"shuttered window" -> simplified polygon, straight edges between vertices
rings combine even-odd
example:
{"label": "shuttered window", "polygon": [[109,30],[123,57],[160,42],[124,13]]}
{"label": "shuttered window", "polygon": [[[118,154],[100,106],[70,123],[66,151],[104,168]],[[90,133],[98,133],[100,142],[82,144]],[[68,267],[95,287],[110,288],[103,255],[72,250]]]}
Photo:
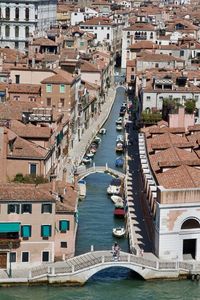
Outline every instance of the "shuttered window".
{"label": "shuttered window", "polygon": [[70,229],[70,222],[67,220],[60,220],[59,223],[59,228],[60,232],[64,233]]}

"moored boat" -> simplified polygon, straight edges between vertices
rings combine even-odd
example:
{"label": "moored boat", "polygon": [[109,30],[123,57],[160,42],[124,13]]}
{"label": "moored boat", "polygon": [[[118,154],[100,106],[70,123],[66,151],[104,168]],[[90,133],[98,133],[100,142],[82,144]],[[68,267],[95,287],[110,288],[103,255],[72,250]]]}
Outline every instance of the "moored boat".
{"label": "moored boat", "polygon": [[121,202],[123,203],[123,201],[122,197],[114,195],[113,196],[112,194],[111,199],[114,204]]}
{"label": "moored boat", "polygon": [[118,152],[123,153],[124,149],[123,143],[120,142],[116,144],[115,151]]}
{"label": "moored boat", "polygon": [[123,119],[124,118],[120,117],[116,120],[116,125],[122,125]]}
{"label": "moored boat", "polygon": [[119,195],[120,193],[121,188],[117,186],[115,186],[109,185],[107,189],[107,194],[110,195]]}
{"label": "moored boat", "polygon": [[78,189],[79,199],[84,199],[86,196],[86,181],[84,180],[79,180],[78,183]]}
{"label": "moored boat", "polygon": [[101,138],[97,136],[96,136],[93,141],[95,143],[99,144],[101,142]]}
{"label": "moored boat", "polygon": [[103,134],[102,135],[106,134],[106,130],[107,132],[106,128],[102,128],[99,130],[99,134]]}
{"label": "moored boat", "polygon": [[117,227],[112,229],[114,230],[112,231],[114,236],[117,237],[124,237],[124,236],[126,232],[125,228],[123,227]]}
{"label": "moored boat", "polygon": [[123,144],[124,139],[123,135],[117,135],[116,142],[122,142]]}
{"label": "moored boat", "polygon": [[117,125],[116,128],[117,131],[122,131],[123,127],[121,125]]}
{"label": "moored boat", "polygon": [[88,164],[91,163],[92,159],[86,156],[84,157],[83,157],[82,161],[84,164]]}
{"label": "moored boat", "polygon": [[125,214],[125,212],[124,208],[115,208],[114,212],[114,216],[120,218],[124,218]]}
{"label": "moored boat", "polygon": [[115,166],[118,167],[123,167],[124,163],[124,159],[122,157],[118,157],[115,162]]}
{"label": "moored boat", "polygon": [[95,153],[91,151],[92,152],[89,152],[86,154],[88,158],[93,158]]}

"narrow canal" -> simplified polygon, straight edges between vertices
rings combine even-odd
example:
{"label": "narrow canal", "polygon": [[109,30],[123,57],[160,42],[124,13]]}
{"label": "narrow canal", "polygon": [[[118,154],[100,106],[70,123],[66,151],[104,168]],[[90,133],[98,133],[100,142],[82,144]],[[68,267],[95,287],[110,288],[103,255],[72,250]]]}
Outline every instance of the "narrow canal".
{"label": "narrow canal", "polygon": [[[198,282],[186,281],[159,281],[147,282],[140,279],[134,274],[125,269],[113,268],[98,273],[89,280],[85,286],[81,287],[40,286],[30,287],[23,286],[4,288],[0,288],[0,300],[81,300],[121,300],[119,299],[128,300],[132,299],[143,300],[189,300],[194,300],[199,299],[200,287]],[[79,204],[79,227],[77,241],[77,254],[83,253],[89,251],[92,244],[96,250],[106,249],[110,249],[114,240],[112,236],[112,228],[123,221],[118,221],[113,218],[113,205],[106,193],[106,189],[111,179],[110,176],[103,174],[95,174],[87,177],[87,197]],[[107,134],[102,136],[102,140],[94,159],[96,165],[102,165],[106,163],[111,167],[115,167],[115,161],[116,155],[114,150],[116,137],[115,122],[118,115],[121,104],[124,100],[125,94],[123,89],[118,89],[115,102],[111,112],[110,116],[105,125],[107,129]],[[120,241],[120,245],[123,251],[128,251],[128,241],[125,239]]]}
{"label": "narrow canal", "polygon": [[[79,205],[79,224],[76,247],[77,254],[81,254],[90,250],[90,246],[93,245],[95,250],[110,250],[115,239],[112,235],[112,231],[113,227],[124,225],[124,220],[114,218],[113,214],[114,206],[110,198],[107,194],[106,190],[112,178],[112,177],[106,174],[101,174],[97,173],[91,175],[86,178],[87,186],[87,196]],[[93,161],[98,166],[103,166],[107,163],[110,168],[115,168],[115,160],[117,156],[115,152],[115,147],[117,134],[115,121],[118,118],[121,105],[126,99],[125,90],[119,87],[116,94],[116,98],[109,117],[104,126],[107,130],[106,135],[101,136],[102,141],[99,145],[98,149]],[[121,250],[128,251],[128,243],[126,238],[122,238],[120,241]]]}

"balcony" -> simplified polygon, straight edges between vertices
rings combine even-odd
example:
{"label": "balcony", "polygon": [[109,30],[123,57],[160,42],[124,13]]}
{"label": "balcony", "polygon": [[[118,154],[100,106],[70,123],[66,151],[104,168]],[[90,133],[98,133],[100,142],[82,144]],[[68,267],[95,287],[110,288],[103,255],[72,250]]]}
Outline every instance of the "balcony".
{"label": "balcony", "polygon": [[135,35],[134,39],[135,37],[135,40],[146,40],[147,38],[147,36],[143,35]]}
{"label": "balcony", "polygon": [[0,250],[5,249],[16,249],[20,247],[20,244],[21,240],[19,239],[0,239]]}

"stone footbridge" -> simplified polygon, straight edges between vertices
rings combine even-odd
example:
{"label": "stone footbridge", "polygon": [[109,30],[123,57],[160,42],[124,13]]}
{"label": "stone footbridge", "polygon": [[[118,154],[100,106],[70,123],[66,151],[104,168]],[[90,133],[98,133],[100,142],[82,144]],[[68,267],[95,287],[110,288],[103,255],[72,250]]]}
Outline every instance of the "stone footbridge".
{"label": "stone footbridge", "polygon": [[113,259],[113,255],[111,251],[92,251],[75,257],[63,262],[59,262],[52,264],[45,265],[31,269],[29,273],[28,283],[46,282],[51,283],[59,283],[82,284],[86,283],[88,279],[98,272],[111,267],[124,267],[136,272],[143,278],[146,279],[177,278],[181,276],[186,277],[196,270],[196,273],[200,274],[200,265],[187,262],[151,260],[146,257],[137,256],[129,253],[121,252],[120,256],[120,260],[116,261]]}
{"label": "stone footbridge", "polygon": [[125,176],[125,174],[124,173],[114,169],[110,168],[109,168],[107,164],[104,166],[96,166],[94,163],[93,166],[89,168],[83,167],[80,168],[79,166],[77,169],[77,173],[76,171],[79,180],[84,178],[92,174],[97,173],[106,173],[112,176],[119,178],[124,178]]}

